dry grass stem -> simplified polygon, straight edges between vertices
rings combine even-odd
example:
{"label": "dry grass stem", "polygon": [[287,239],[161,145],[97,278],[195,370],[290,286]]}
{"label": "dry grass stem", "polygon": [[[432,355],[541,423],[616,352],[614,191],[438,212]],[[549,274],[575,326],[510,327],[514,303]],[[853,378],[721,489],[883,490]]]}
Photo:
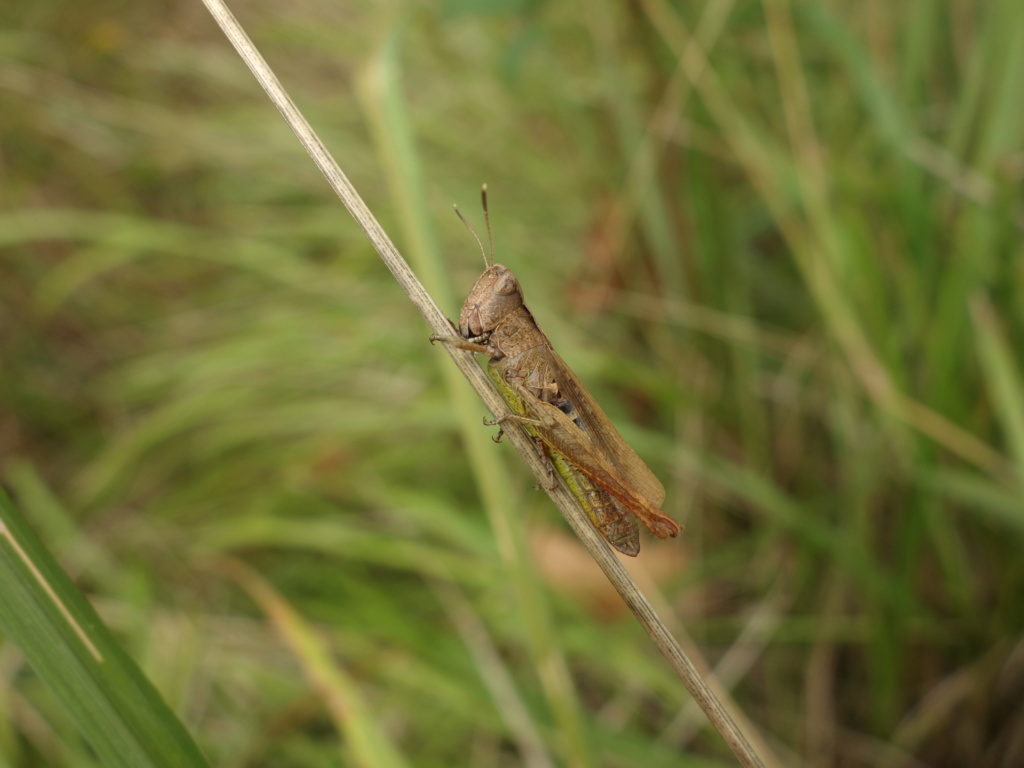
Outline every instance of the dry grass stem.
{"label": "dry grass stem", "polygon": [[[365,233],[384,262],[426,321],[432,332],[440,336],[451,336],[451,327],[447,319],[428,294],[316,134],[309,125],[231,13],[221,0],[202,0],[343,203]],[[704,680],[607,544],[593,527],[570,493],[560,485],[548,494],[622,598],[676,672],[690,693],[735,755],[740,765],[752,768],[764,765],[710,686]],[[454,362],[492,414],[500,417],[508,412],[503,400],[493,388],[472,354],[444,345]],[[508,438],[544,487],[549,475],[531,441],[521,430],[508,430]]]}

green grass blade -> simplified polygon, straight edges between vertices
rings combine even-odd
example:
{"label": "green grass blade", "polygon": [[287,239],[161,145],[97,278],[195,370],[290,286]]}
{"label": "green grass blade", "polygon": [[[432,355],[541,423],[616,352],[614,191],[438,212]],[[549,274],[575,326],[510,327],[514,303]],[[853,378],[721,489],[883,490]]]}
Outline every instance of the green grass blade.
{"label": "green grass blade", "polygon": [[999,325],[994,309],[988,301],[978,298],[971,305],[978,342],[978,351],[1000,424],[1012,454],[1019,479],[1024,477],[1024,383],[1010,345]]}
{"label": "green grass blade", "polygon": [[355,764],[365,768],[406,768],[407,762],[381,726],[382,719],[375,712],[356,679],[332,657],[331,649],[310,624],[266,581],[255,571],[237,561],[226,561],[225,567],[256,602],[300,663],[305,674],[326,705],[339,732],[343,734]]}
{"label": "green grass blade", "polygon": [[133,662],[121,650],[101,620],[22,519],[4,493],[0,494],[0,629],[16,645],[61,703],[106,766],[132,768],[209,765],[193,741],[158,693]]}

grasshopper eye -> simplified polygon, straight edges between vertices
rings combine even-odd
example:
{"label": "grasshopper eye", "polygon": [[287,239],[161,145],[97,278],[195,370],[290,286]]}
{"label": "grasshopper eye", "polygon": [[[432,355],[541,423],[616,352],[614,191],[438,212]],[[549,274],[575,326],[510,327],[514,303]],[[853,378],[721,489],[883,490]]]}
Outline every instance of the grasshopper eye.
{"label": "grasshopper eye", "polygon": [[501,295],[509,295],[519,291],[518,283],[511,271],[506,271],[499,275],[495,283],[494,288],[495,292]]}

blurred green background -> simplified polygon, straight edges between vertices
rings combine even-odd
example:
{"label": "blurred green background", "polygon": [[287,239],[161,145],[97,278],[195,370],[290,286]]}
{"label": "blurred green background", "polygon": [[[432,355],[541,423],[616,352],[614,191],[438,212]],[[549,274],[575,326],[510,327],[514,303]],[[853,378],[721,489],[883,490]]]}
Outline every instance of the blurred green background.
{"label": "blurred green background", "polygon": [[[312,2],[235,4],[238,18],[401,250],[443,259],[426,277],[451,317],[482,266],[476,245],[450,210],[455,201],[482,232],[477,189],[488,181],[497,257],[519,275],[531,307],[559,350],[667,487],[665,510],[687,525],[677,541],[645,540],[632,569],[667,620],[709,663],[784,766],[1007,766],[1024,764],[1024,358],[1023,353],[1024,5],[1015,0],[919,2],[453,0],[437,3]],[[358,710],[411,766],[728,766],[734,762],[508,447],[491,445],[470,388],[444,386],[446,357],[200,3],[7,3],[0,14],[0,481],[218,766],[360,766],[346,725]],[[0,647],[0,766],[90,765],[89,751],[11,645]],[[302,617],[329,652],[313,654],[288,633]],[[461,439],[456,408],[471,414],[479,440]]]}

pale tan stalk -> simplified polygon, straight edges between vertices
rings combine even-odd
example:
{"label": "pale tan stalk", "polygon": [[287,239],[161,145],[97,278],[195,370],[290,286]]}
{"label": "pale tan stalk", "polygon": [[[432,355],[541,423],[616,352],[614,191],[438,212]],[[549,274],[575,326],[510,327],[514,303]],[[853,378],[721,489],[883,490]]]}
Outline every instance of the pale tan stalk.
{"label": "pale tan stalk", "polygon": [[[431,331],[438,336],[451,336],[452,329],[445,315],[432,300],[318,137],[301,114],[222,0],[202,0],[206,6],[352,216],[363,230],[384,262],[426,321]],[[705,681],[614,554],[566,489],[559,485],[548,493],[563,515],[622,598],[674,669],[690,693],[735,755],[740,765],[750,768],[763,768],[764,764],[713,691]],[[508,414],[507,407],[471,354],[448,345],[436,345],[445,349],[491,413],[497,417]],[[530,439],[519,429],[508,431],[508,438],[544,487],[548,484],[548,472]]]}

